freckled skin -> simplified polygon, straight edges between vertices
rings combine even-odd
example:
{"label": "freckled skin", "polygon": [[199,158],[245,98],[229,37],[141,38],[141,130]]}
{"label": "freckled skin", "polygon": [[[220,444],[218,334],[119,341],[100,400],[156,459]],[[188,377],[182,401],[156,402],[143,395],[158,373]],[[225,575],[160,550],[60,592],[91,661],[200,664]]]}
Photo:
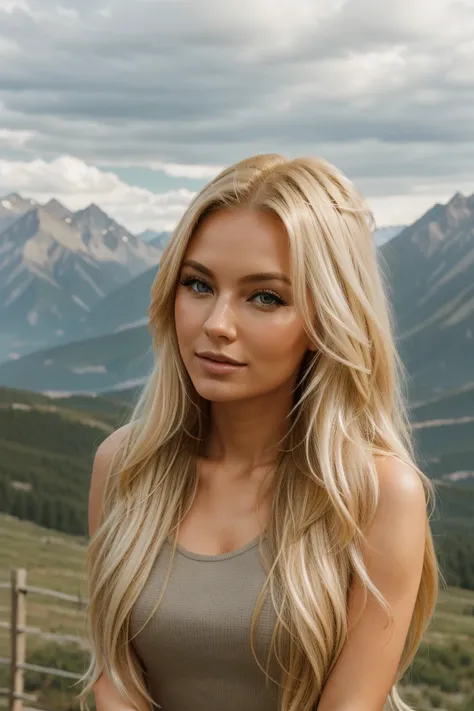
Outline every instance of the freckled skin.
{"label": "freckled skin", "polygon": [[[227,402],[257,398],[270,394],[290,397],[302,359],[307,349],[311,347],[301,316],[297,313],[291,286],[279,280],[239,283],[240,279],[250,274],[265,272],[280,272],[291,278],[291,264],[288,238],[284,227],[275,215],[241,208],[214,212],[204,219],[190,241],[184,260],[192,260],[203,265],[213,272],[212,278],[193,267],[183,266],[179,280],[195,279],[191,285],[178,284],[175,299],[175,321],[180,353],[197,392],[206,399],[217,402]],[[247,365],[225,376],[206,373],[195,353],[208,350],[222,353]],[[274,295],[262,294],[262,290],[273,292],[285,302],[281,306]]]}

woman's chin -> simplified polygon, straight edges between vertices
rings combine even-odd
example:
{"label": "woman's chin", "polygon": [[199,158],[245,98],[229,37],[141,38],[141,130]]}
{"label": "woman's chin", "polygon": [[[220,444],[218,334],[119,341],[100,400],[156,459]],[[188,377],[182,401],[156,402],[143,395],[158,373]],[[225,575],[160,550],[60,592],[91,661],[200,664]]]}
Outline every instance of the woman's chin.
{"label": "woman's chin", "polygon": [[241,387],[236,387],[235,383],[224,382],[210,379],[196,378],[193,383],[196,391],[203,399],[215,402],[230,402],[235,400],[246,399],[250,394],[243,392]]}

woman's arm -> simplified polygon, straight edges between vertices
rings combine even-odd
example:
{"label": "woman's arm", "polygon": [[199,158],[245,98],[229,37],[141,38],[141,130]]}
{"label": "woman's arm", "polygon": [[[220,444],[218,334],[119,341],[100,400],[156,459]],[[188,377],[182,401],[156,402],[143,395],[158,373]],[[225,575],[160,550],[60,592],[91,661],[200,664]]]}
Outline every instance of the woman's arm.
{"label": "woman's arm", "polygon": [[387,616],[371,593],[367,592],[367,604],[363,612],[363,589],[357,578],[349,594],[349,632],[347,641],[324,687],[317,707],[318,711],[382,711],[388,695],[394,682],[411,620],[421,577],[424,556],[427,512],[423,485],[416,473],[405,464],[393,457],[375,458],[380,482],[380,497],[376,515],[368,532],[364,560],[370,577],[391,607],[394,620],[392,629],[388,624]]}
{"label": "woman's arm", "polygon": [[119,695],[115,688],[115,687],[106,675],[103,673],[94,686],[94,695],[96,707],[96,711],[136,711],[135,707],[133,707]]}

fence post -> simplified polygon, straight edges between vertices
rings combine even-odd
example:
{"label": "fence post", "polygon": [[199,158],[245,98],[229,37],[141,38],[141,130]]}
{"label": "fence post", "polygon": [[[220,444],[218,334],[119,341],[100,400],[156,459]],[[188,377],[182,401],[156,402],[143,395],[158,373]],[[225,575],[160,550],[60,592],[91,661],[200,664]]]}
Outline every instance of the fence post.
{"label": "fence post", "polygon": [[11,587],[11,666],[10,699],[9,711],[23,711],[24,677],[24,670],[21,665],[25,664],[26,648],[26,579],[27,571],[23,569],[12,570]]}

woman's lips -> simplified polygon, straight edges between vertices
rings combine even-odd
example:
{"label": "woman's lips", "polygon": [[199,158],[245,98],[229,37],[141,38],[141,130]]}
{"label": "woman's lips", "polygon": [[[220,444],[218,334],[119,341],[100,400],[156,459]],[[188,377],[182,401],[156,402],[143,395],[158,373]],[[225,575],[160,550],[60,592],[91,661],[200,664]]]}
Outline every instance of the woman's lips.
{"label": "woman's lips", "polygon": [[228,374],[233,373],[240,370],[247,366],[244,364],[235,364],[227,362],[222,362],[216,361],[206,357],[197,355],[197,358],[202,368],[207,372],[213,374]]}

